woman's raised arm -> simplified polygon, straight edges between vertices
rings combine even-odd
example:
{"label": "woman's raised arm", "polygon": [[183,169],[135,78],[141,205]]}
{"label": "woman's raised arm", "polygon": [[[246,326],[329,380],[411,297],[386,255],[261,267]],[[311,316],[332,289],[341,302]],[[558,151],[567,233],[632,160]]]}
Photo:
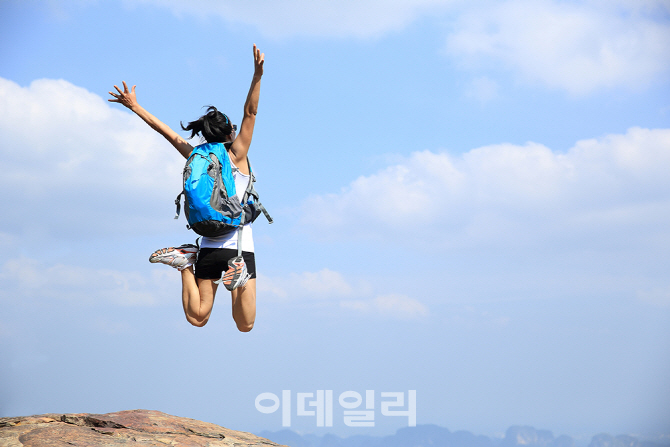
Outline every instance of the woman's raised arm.
{"label": "woman's raised arm", "polygon": [[137,101],[135,91],[135,84],[130,91],[125,81],[123,81],[123,92],[118,86],[114,86],[118,93],[109,92],[115,99],[108,99],[109,102],[118,102],[132,111],[145,121],[148,125],[159,133],[164,137],[187,159],[193,148],[190,144],[168,126],[143,108]]}
{"label": "woman's raised arm", "polygon": [[245,101],[243,118],[240,126],[240,130],[230,149],[231,154],[234,164],[239,167],[246,166],[246,158],[253,135],[259,99],[260,91],[261,78],[263,74],[264,58],[264,54],[253,44],[254,66],[254,73],[246,101]]}

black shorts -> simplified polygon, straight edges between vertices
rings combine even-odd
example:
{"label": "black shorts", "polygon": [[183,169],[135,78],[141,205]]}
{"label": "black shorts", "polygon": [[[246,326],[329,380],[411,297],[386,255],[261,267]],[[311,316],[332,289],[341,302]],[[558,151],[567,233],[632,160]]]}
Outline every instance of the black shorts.
{"label": "black shorts", "polygon": [[[228,269],[228,261],[237,256],[239,250],[226,248],[200,248],[195,266],[195,274],[196,278],[205,279],[220,279],[223,272]],[[255,256],[253,252],[249,252],[243,251],[242,253],[250,278],[256,278],[256,273]]]}

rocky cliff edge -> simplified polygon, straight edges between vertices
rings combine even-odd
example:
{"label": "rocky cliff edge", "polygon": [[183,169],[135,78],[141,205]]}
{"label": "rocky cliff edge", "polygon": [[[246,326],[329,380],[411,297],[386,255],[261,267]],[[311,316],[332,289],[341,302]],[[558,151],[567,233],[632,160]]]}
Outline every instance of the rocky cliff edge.
{"label": "rocky cliff edge", "polygon": [[158,411],[142,410],[131,410],[105,414],[49,414],[21,417],[10,417],[0,418],[0,447],[29,447],[114,446],[166,446],[189,447],[212,446],[245,447],[251,446],[274,447],[279,445],[268,440],[249,433],[231,430],[214,424],[186,418],[169,415]]}

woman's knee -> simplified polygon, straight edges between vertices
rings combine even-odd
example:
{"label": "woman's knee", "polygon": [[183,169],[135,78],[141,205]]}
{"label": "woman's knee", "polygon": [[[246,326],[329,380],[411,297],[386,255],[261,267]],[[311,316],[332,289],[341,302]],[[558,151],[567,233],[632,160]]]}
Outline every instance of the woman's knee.
{"label": "woman's knee", "polygon": [[192,325],[196,327],[202,327],[206,325],[208,321],[208,317],[201,320],[195,318],[191,316],[187,316],[187,321]]}
{"label": "woman's knee", "polygon": [[253,322],[249,323],[243,323],[239,322],[241,323],[236,323],[237,325],[237,327],[240,332],[250,332],[253,328],[254,324]]}

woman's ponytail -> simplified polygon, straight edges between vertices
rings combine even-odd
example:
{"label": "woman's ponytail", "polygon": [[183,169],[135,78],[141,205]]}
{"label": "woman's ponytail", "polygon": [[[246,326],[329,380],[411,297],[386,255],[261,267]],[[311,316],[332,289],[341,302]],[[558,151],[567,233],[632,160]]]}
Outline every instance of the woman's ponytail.
{"label": "woman's ponytail", "polygon": [[180,124],[183,130],[192,132],[190,138],[192,138],[199,133],[208,143],[221,142],[228,142],[233,131],[233,127],[228,117],[219,111],[213,106],[209,106],[206,114],[202,116],[197,120],[188,123],[185,128],[182,122]]}

